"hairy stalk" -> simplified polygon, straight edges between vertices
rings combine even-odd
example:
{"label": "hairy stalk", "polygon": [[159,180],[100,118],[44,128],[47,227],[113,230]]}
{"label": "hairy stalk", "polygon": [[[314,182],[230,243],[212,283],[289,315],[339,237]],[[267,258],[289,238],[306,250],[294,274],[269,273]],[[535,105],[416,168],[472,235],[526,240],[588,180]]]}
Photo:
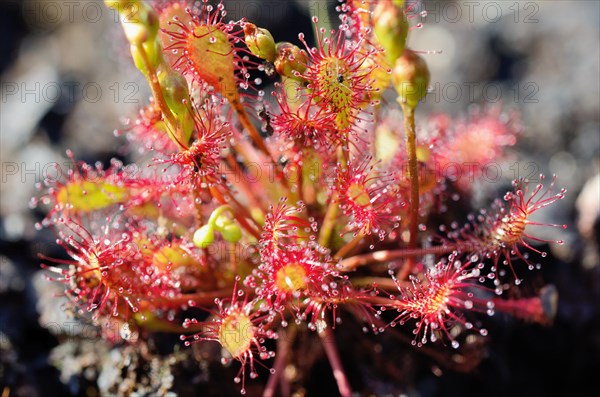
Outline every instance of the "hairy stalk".
{"label": "hairy stalk", "polygon": [[527,298],[513,299],[503,299],[495,298],[493,301],[495,310],[508,314],[516,318],[545,325],[551,324],[556,314],[558,297],[557,289],[552,285],[548,285],[540,290],[539,296]]}
{"label": "hairy stalk", "polygon": [[[404,122],[406,137],[408,161],[408,169],[410,181],[410,202],[409,225],[409,233],[410,233],[408,249],[416,249],[417,245],[419,207],[419,180],[416,147],[416,140],[415,121],[414,108],[407,105],[402,105],[404,117]],[[409,256],[406,262],[398,273],[398,280],[406,280],[414,267],[415,261],[413,256]]]}
{"label": "hairy stalk", "polygon": [[338,214],[339,208],[336,197],[332,197],[327,209],[320,232],[318,241],[321,246],[327,246],[331,238],[332,233],[334,228],[336,219]]}
{"label": "hairy stalk", "polygon": [[239,101],[232,101],[231,103],[233,108],[236,112],[241,123],[246,129],[249,133],[250,137],[260,150],[274,163],[276,163],[274,157],[269,149],[266,145],[262,137],[254,125],[251,121],[246,111],[243,107]]}
{"label": "hairy stalk", "polygon": [[229,247],[230,253],[229,251],[230,260],[231,270],[233,274],[237,274],[238,268],[238,253],[236,249],[236,243],[231,242],[230,244],[229,242]]}
{"label": "hairy stalk", "polygon": [[409,281],[400,281],[394,282],[391,278],[387,277],[358,277],[356,278],[352,278],[351,281],[353,286],[362,288],[365,287],[374,287],[386,290],[397,290],[399,285],[409,287],[412,285]]}
{"label": "hairy stalk", "polygon": [[196,228],[198,228],[202,226],[203,225],[203,221],[201,199],[198,189],[194,189],[193,191],[194,207],[195,212],[194,216]]}

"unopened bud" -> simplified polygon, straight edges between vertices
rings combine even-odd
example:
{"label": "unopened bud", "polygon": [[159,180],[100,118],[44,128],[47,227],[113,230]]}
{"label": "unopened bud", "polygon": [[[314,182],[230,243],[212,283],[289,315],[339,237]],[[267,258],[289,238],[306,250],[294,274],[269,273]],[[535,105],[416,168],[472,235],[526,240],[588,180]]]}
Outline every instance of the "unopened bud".
{"label": "unopened bud", "polygon": [[274,62],[277,73],[282,76],[292,78],[298,79],[301,74],[305,72],[307,68],[308,58],[307,54],[297,46],[288,42],[281,42],[277,44],[277,56]]}
{"label": "unopened bud", "polygon": [[236,223],[232,222],[221,229],[221,233],[225,241],[232,243],[236,243],[241,239],[242,235],[241,229]]}
{"label": "unopened bud", "polygon": [[104,0],[105,5],[109,8],[116,9],[119,13],[124,12],[120,10],[130,9],[133,7],[138,7],[140,3],[140,0]]}
{"label": "unopened bud", "polygon": [[246,23],[244,26],[245,42],[251,52],[259,58],[272,62],[275,60],[277,54],[275,42],[270,32],[266,29],[255,27],[257,26],[251,23]]}
{"label": "unopened bud", "polygon": [[149,39],[150,35],[148,28],[144,25],[139,23],[135,23],[125,22],[123,25],[125,34],[129,43],[134,44],[140,44],[145,42]]}
{"label": "unopened bud", "polygon": [[220,231],[224,228],[232,223],[233,221],[229,216],[223,213],[224,214],[219,215],[214,222],[214,225],[217,230]]}
{"label": "unopened bud", "polygon": [[116,9],[120,16],[124,31],[130,44],[137,44],[146,43],[155,39],[159,29],[159,18],[156,12],[151,6],[144,2],[138,1],[106,1],[107,6],[111,8]]}
{"label": "unopened bud", "polygon": [[[157,40],[141,44],[134,44],[130,45],[130,49],[133,60],[135,65],[145,76],[149,77],[149,72],[147,68],[146,63],[144,60],[144,56],[146,56],[149,64],[152,68],[156,69],[163,61],[161,45]],[[143,48],[145,55],[141,51]]]}
{"label": "unopened bud", "polygon": [[392,75],[392,82],[398,94],[397,100],[402,105],[406,105],[413,109],[415,109],[420,101],[426,96],[430,78],[430,73],[425,60],[412,50],[406,49],[401,57],[397,59]]}
{"label": "unopened bud", "polygon": [[186,80],[179,74],[166,67],[159,70],[157,74],[162,93],[169,108],[178,120],[180,124],[180,129],[177,137],[182,144],[187,145],[193,132],[193,119],[187,104],[190,100],[188,86]]}
{"label": "unopened bud", "polygon": [[212,225],[208,224],[203,226],[196,230],[193,236],[193,242],[196,247],[201,248],[206,248],[214,242],[214,231]]}
{"label": "unopened bud", "polygon": [[157,74],[160,86],[168,106],[175,113],[181,113],[186,109],[186,105],[182,101],[184,100],[189,101],[189,93],[186,80],[179,74],[167,68],[160,68]]}
{"label": "unopened bud", "polygon": [[379,42],[385,50],[386,56],[389,62],[393,64],[397,58],[401,56],[405,49],[409,28],[409,24],[403,9],[399,6],[395,5],[389,0],[383,0],[378,3],[373,12],[373,30]]}

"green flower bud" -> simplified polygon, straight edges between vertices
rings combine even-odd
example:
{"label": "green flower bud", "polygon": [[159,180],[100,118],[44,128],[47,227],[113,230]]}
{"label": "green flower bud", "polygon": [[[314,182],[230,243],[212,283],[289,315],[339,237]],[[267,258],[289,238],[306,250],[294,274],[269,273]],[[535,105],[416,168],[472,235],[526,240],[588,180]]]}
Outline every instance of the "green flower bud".
{"label": "green flower bud", "polygon": [[223,237],[227,242],[236,243],[240,240],[242,236],[242,232],[240,227],[236,224],[236,223],[232,222],[222,228],[221,233]]}
{"label": "green flower bud", "polygon": [[405,49],[409,28],[409,24],[406,16],[402,8],[393,4],[390,0],[385,0],[378,3],[373,12],[373,30],[379,42],[385,50],[386,56],[389,62],[393,65],[397,58],[401,56]]}
{"label": "green flower bud", "polygon": [[188,109],[187,105],[183,102],[184,100],[189,103],[190,100],[187,82],[181,75],[165,67],[162,67],[158,70],[157,75],[162,92],[169,108],[176,114],[182,114]]}
{"label": "green flower bud", "polygon": [[65,206],[69,205],[74,212],[82,213],[96,211],[103,209],[115,204],[123,202],[128,198],[128,191],[125,187],[111,183],[107,180],[98,179],[94,181],[82,180],[76,180],[67,183],[59,189],[56,194],[56,199],[57,203]]}
{"label": "green flower bud", "polygon": [[135,66],[148,78],[148,71],[145,64],[141,53],[139,47],[143,47],[149,62],[154,69],[163,63],[162,48],[161,43],[157,40],[152,40],[138,45],[132,44],[130,47],[130,49]]}
{"label": "green flower bud", "polygon": [[157,74],[162,93],[169,108],[178,120],[181,128],[179,139],[182,144],[187,145],[193,132],[193,118],[190,112],[189,105],[190,101],[187,81],[179,74],[169,69],[166,65],[162,65]]}
{"label": "green flower bud", "polygon": [[127,10],[131,10],[133,6],[134,7],[139,7],[140,3],[140,0],[104,0],[105,5],[109,8],[117,10],[119,13],[123,13]]}
{"label": "green flower bud", "polygon": [[218,231],[222,231],[225,227],[233,223],[232,219],[231,219],[227,216],[223,214],[218,216],[214,222],[215,227]]}
{"label": "green flower bud", "polygon": [[253,23],[246,23],[244,26],[245,42],[251,52],[259,58],[272,62],[275,60],[277,53],[275,43],[271,34],[268,30],[261,28],[257,28]]}
{"label": "green flower bud", "polygon": [[123,24],[124,31],[127,38],[130,43],[134,45],[138,45],[148,41],[150,37],[150,33],[148,29],[145,25],[138,23],[134,23],[125,21]]}
{"label": "green flower bud", "polygon": [[401,57],[397,59],[395,66],[392,73],[392,82],[398,94],[398,101],[402,106],[406,105],[413,109],[415,109],[419,102],[424,98],[427,93],[427,89],[430,79],[430,73],[425,60],[412,50],[406,49]]}
{"label": "green flower bud", "polygon": [[203,226],[196,230],[193,236],[193,242],[196,247],[202,248],[206,248],[214,242],[214,230],[212,225],[208,224]]}
{"label": "green flower bud", "polygon": [[138,1],[104,1],[107,6],[114,9],[119,13],[125,34],[130,44],[138,45],[152,41],[156,38],[159,28],[159,18],[155,10],[149,5],[144,2]]}
{"label": "green flower bud", "polygon": [[300,77],[296,75],[306,72],[308,61],[308,57],[306,53],[297,46],[288,42],[277,43],[277,56],[274,63],[277,73],[282,76],[297,79]]}

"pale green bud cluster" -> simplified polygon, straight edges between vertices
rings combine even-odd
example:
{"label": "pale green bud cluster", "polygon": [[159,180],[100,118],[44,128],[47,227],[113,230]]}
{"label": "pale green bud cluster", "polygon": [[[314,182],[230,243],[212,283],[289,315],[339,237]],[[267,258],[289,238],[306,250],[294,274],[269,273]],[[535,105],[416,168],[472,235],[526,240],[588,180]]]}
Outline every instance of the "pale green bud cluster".
{"label": "pale green bud cluster", "polygon": [[206,224],[196,230],[193,236],[193,244],[200,248],[206,248],[215,241],[215,231],[218,231],[222,236],[224,240],[231,243],[235,243],[239,242],[242,236],[242,232],[240,227],[226,212],[232,212],[231,206],[223,205],[213,211]]}

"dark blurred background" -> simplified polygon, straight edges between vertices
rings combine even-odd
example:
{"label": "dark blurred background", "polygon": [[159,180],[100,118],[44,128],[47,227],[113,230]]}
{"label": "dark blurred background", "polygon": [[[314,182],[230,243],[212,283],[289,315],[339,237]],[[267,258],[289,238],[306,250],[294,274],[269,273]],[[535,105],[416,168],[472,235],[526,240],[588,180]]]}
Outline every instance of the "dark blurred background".
{"label": "dark blurred background", "polygon": [[[471,103],[498,102],[521,111],[526,132],[512,153],[511,161],[502,165],[501,184],[517,176],[558,175],[557,185],[568,188],[567,197],[541,217],[570,227],[558,236],[553,229],[544,237],[565,239],[564,246],[551,246],[540,275],[541,283],[555,285],[560,293],[555,323],[550,327],[504,320],[491,327],[491,342],[481,366],[469,375],[427,364],[424,370],[403,376],[402,383],[358,372],[353,381],[377,395],[397,395],[400,389],[410,396],[506,396],[597,395],[600,385],[600,270],[598,252],[600,229],[600,68],[600,3],[596,1],[426,1],[416,6],[413,23],[424,22],[424,28],[411,31],[409,44],[414,50],[442,52],[426,56],[432,73],[431,91],[421,111],[425,114],[440,110],[454,115],[464,113]],[[41,277],[37,252],[60,257],[49,230],[37,231],[32,225],[44,215],[29,208],[29,199],[36,194],[35,184],[54,171],[53,164],[66,162],[65,150],[70,147],[81,161],[107,163],[111,157],[120,156],[123,142],[112,135],[126,117],[133,116],[148,99],[149,91],[140,73],[133,68],[121,29],[113,12],[106,9],[101,1],[4,1],[0,2],[0,76],[1,80],[0,125],[2,178],[0,206],[0,396],[51,396],[86,395],[88,388],[77,371],[85,367],[81,362],[61,372],[50,364],[69,356],[56,350],[61,331],[47,325],[71,322],[53,296],[58,291]],[[311,32],[310,15],[319,15],[322,24],[338,25],[336,17],[328,17],[337,3],[298,1],[239,1],[226,2],[232,20],[243,16],[258,25],[269,28],[276,40],[297,41],[297,32]],[[336,387],[328,380],[307,387],[307,395],[326,395]],[[482,186],[482,203],[490,202],[486,194],[495,186]]]}

